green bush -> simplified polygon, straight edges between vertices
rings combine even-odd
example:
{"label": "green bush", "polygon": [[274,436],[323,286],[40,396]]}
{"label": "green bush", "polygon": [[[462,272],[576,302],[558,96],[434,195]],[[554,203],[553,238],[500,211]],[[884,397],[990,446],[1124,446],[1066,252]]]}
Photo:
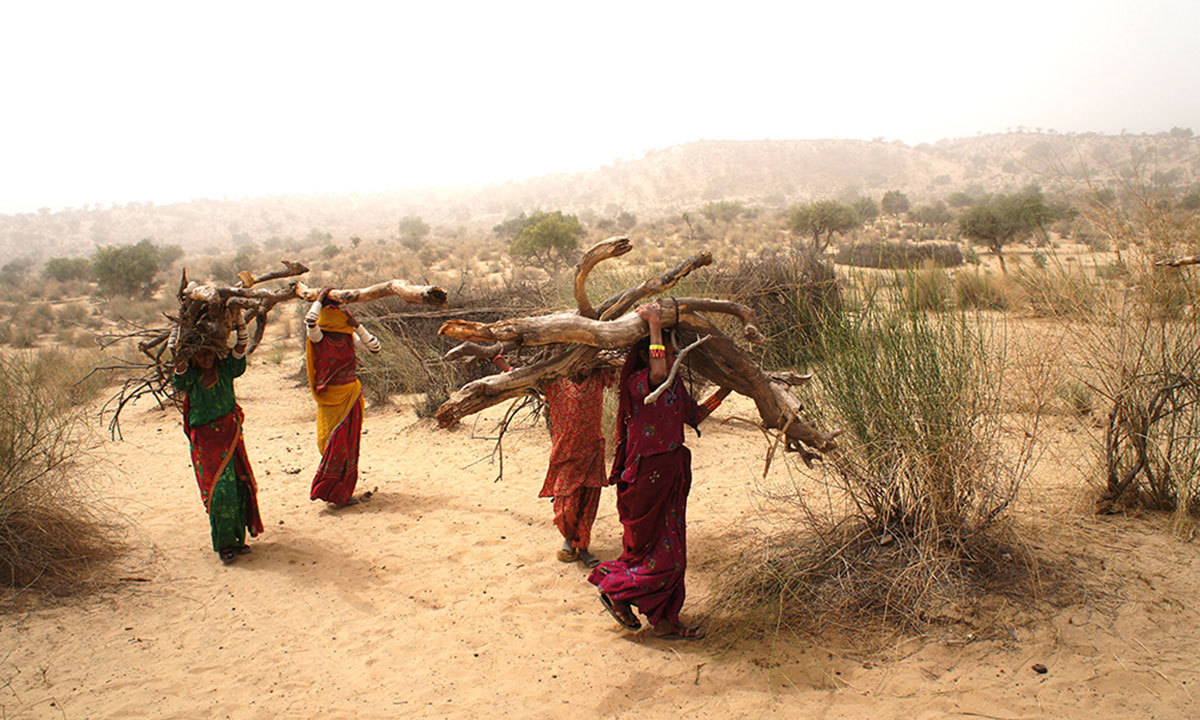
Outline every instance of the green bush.
{"label": "green bush", "polygon": [[107,296],[122,296],[151,295],[158,287],[155,278],[159,271],[159,250],[150,239],[145,239],[135,245],[109,246],[98,248],[93,256],[92,263],[93,271],[101,293]]}
{"label": "green bush", "polygon": [[86,258],[50,258],[43,268],[43,274],[45,278],[61,282],[67,282],[73,280],[80,280],[84,281],[91,280],[93,276],[92,262]]}

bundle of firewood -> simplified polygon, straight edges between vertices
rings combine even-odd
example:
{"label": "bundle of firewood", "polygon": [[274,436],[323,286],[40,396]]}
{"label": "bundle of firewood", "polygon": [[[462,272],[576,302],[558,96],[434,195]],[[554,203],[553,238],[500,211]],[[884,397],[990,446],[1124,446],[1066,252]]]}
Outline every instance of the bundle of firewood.
{"label": "bundle of firewood", "polygon": [[[586,291],[586,279],[593,268],[603,260],[623,255],[633,249],[627,237],[614,237],[595,244],[586,253],[575,270],[575,296],[578,309],[540,316],[515,318],[486,324],[454,319],[442,324],[439,334],[464,342],[446,355],[450,359],[542,346],[547,350],[532,363],[465,384],[440,407],[435,415],[442,427],[453,425],[464,417],[558,379],[588,371],[602,351],[628,348],[649,333],[647,323],[632,310],[641,300],[664,293],[692,271],[712,263],[711,253],[701,252],[670,271],[621,292],[593,307]],[[762,371],[745,350],[710,321],[704,313],[723,313],[741,321],[745,341],[761,342],[752,309],[735,302],[701,298],[664,298],[657,306],[663,328],[675,328],[694,337],[707,339],[691,348],[688,357],[694,371],[717,385],[729,388],[754,400],[763,427],[781,430],[789,451],[798,452],[807,463],[835,447],[834,439],[840,431],[822,432],[800,417],[802,405],[788,388],[808,379],[793,373],[770,375]]]}
{"label": "bundle of firewood", "polygon": [[[98,369],[119,371],[126,376],[121,389],[105,406],[113,411],[110,427],[116,435],[119,430],[119,414],[127,404],[138,397],[149,394],[160,400],[172,395],[169,381],[175,359],[188,357],[204,347],[223,355],[227,352],[229,334],[237,324],[254,325],[246,352],[253,352],[262,340],[271,310],[280,303],[295,299],[315,301],[322,289],[308,286],[296,278],[310,270],[299,262],[283,260],[284,269],[257,275],[244,271],[239,273],[237,282],[230,285],[189,281],[184,269],[178,292],[179,307],[176,313],[164,315],[171,323],[169,327],[147,328],[108,337],[108,344],[123,340],[137,340],[138,350],[148,358],[148,363],[127,362]],[[408,302],[443,307],[447,301],[447,293],[441,287],[412,285],[402,280],[393,280],[359,289],[331,289],[328,298],[339,304],[362,302],[396,295]],[[285,286],[272,288],[262,287],[262,283],[290,278]],[[168,339],[176,326],[178,331],[172,352],[168,352]]]}

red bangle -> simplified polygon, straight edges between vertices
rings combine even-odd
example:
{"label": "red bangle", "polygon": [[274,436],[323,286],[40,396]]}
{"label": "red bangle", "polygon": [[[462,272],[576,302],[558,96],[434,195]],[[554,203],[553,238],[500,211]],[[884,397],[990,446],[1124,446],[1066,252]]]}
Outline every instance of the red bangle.
{"label": "red bangle", "polygon": [[494,364],[496,362],[504,359],[502,354],[497,354],[493,359]]}

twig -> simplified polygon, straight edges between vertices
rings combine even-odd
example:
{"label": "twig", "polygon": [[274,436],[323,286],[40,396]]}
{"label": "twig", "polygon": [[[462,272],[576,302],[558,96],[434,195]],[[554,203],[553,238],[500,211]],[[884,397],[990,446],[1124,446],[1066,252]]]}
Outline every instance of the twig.
{"label": "twig", "polygon": [[652,404],[670,387],[672,386],[679,368],[685,356],[689,351],[710,339],[712,335],[705,335],[681,350],[678,354],[669,374],[664,382],[655,390],[646,397],[643,402],[647,405]]}

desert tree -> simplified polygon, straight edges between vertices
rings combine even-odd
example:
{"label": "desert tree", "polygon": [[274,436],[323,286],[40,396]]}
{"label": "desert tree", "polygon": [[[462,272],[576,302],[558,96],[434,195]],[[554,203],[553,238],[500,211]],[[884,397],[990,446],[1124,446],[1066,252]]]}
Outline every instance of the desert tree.
{"label": "desert tree", "polygon": [[860,223],[867,223],[872,222],[877,219],[880,213],[878,205],[872,197],[858,197],[853,202],[853,209]]}
{"label": "desert tree", "polygon": [[728,225],[745,213],[746,208],[741,202],[726,200],[706,203],[699,211],[710,223]]}
{"label": "desert tree", "polygon": [[883,196],[881,202],[881,209],[883,214],[895,216],[908,211],[910,207],[910,203],[906,194],[899,190],[889,190]]}
{"label": "desert tree", "polygon": [[418,251],[424,243],[424,239],[431,233],[431,227],[418,216],[406,216],[398,222],[398,231],[401,244],[413,251]]}
{"label": "desert tree", "polygon": [[950,222],[953,218],[943,201],[938,201],[932,204],[919,206],[913,209],[909,214],[909,219],[925,227],[929,226],[942,225]]}
{"label": "desert tree", "polygon": [[158,286],[155,279],[160,269],[159,249],[151,239],[147,238],[134,245],[107,246],[98,248],[93,255],[92,269],[102,295],[132,297],[139,294],[148,295],[154,292]]}
{"label": "desert tree", "polygon": [[1019,238],[1035,232],[1045,233],[1044,226],[1055,218],[1053,212],[1046,203],[1040,189],[1035,185],[1011,195],[996,195],[988,203],[968,208],[958,219],[959,230],[964,237],[980,242],[995,254],[1000,262],[1002,272],[1007,273],[1003,247]]}
{"label": "desert tree", "polygon": [[579,238],[586,233],[575,215],[565,215],[560,211],[551,212],[537,212],[530,215],[526,223],[509,246],[509,253],[515,258],[556,269],[565,266],[571,259],[579,243]]}
{"label": "desert tree", "polygon": [[797,235],[810,235],[813,240],[812,249],[822,253],[831,240],[834,233],[844,233],[859,226],[861,222],[853,208],[840,202],[831,199],[793,207],[787,228]]}

